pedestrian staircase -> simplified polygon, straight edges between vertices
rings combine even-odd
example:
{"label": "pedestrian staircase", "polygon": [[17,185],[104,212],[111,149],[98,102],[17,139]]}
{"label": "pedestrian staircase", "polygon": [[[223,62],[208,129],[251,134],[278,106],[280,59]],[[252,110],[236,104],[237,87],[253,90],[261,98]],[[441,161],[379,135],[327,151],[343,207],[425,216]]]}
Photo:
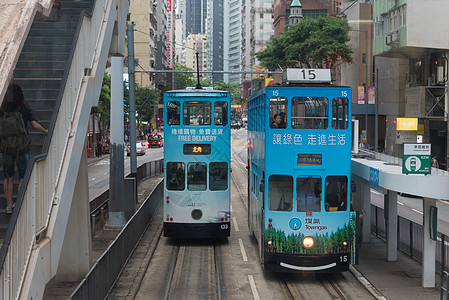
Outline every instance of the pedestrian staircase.
{"label": "pedestrian staircase", "polygon": [[[70,65],[70,51],[74,42],[77,25],[83,10],[91,10],[92,0],[77,1],[73,0],[61,0],[61,9],[53,8],[54,13],[59,14],[58,20],[51,21],[43,16],[37,15],[31,27],[14,71],[14,83],[22,87],[26,101],[34,110],[40,124],[48,130],[51,126],[52,118],[56,118],[58,111],[57,101],[63,87],[64,73],[70,71],[66,68]],[[3,241],[12,214],[6,214],[6,201],[3,188],[3,181],[0,181],[0,242]],[[31,156],[43,153],[43,145],[46,137],[41,133],[29,128],[30,135],[32,140],[31,151]],[[17,169],[15,173],[13,198],[16,202],[18,179]]]}
{"label": "pedestrian staircase", "polygon": [[[1,240],[0,257],[0,299],[40,299],[48,281],[56,276],[79,276],[86,268],[78,272],[64,266],[60,267],[61,262],[90,262],[84,250],[80,251],[78,239],[89,239],[87,167],[85,156],[85,144],[91,107],[98,101],[109,52],[124,55],[124,39],[129,2],[121,0],[60,0],[59,17],[47,20],[38,14],[30,26],[26,17],[34,16],[38,10],[48,13],[49,6],[43,6],[44,0],[17,0],[6,5],[18,5],[15,10],[20,21],[14,36],[22,40],[11,38],[4,40],[4,36],[0,35],[0,48],[7,56],[0,55],[0,70],[10,75],[14,67],[14,83],[22,87],[26,100],[34,110],[41,125],[49,130],[47,137],[30,129],[32,141],[31,158],[23,182],[23,189],[17,190],[18,177],[15,179],[14,194],[16,205],[12,214],[7,215],[5,211],[6,203],[2,187],[0,187],[0,236]],[[4,95],[7,83],[4,76],[0,81],[0,94]],[[76,224],[79,215],[87,226]],[[0,10],[0,21],[4,16],[6,10]],[[78,215],[80,207],[85,210]]]}

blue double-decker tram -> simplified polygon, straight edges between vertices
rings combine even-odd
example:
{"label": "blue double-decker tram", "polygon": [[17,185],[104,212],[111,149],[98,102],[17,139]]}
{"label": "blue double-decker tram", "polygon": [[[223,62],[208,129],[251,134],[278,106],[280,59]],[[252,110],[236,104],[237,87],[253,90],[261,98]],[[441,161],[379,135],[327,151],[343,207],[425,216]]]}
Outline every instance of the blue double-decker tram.
{"label": "blue double-decker tram", "polygon": [[355,216],[350,210],[350,191],[351,141],[351,89],[347,87],[334,86],[330,84],[330,70],[316,69],[286,69],[283,75],[284,84],[268,86],[252,95],[248,102],[248,222],[250,230],[255,236],[258,242],[262,264],[266,270],[280,272],[335,272],[348,270],[355,247],[354,229],[355,225]]}
{"label": "blue double-decker tram", "polygon": [[227,237],[230,233],[230,92],[213,90],[207,89],[192,89],[169,91],[164,94],[164,169],[164,236],[179,238],[194,238]]}

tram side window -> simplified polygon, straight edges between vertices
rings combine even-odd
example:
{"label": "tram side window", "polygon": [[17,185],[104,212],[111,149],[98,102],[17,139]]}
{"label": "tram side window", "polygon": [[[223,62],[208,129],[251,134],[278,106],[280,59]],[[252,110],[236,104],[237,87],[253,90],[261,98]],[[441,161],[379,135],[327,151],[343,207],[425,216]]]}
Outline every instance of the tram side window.
{"label": "tram side window", "polygon": [[292,176],[286,175],[271,175],[269,178],[269,209],[272,211],[291,211],[293,204],[293,180]]}
{"label": "tram side window", "polygon": [[325,207],[326,211],[347,211],[347,202],[348,198],[347,189],[347,184],[348,178],[345,176],[327,176],[325,182]]}
{"label": "tram side window", "polygon": [[324,97],[294,97],[292,100],[292,128],[297,129],[326,129],[328,126],[328,99]]}
{"label": "tram side window", "polygon": [[228,177],[227,173],[228,169],[228,164],[225,162],[214,162],[209,164],[209,188],[211,191],[226,190],[228,189]]}
{"label": "tram side window", "polygon": [[184,102],[183,109],[183,124],[186,126],[194,126],[211,125],[211,102],[207,101],[188,101]]}
{"label": "tram side window", "polygon": [[321,206],[322,182],[321,178],[313,177],[304,177],[296,179],[296,190],[297,212],[304,212],[308,211],[317,212],[321,211]]}
{"label": "tram side window", "polygon": [[167,102],[167,112],[168,124],[169,126],[180,125],[180,102],[178,101],[171,101]]}
{"label": "tram side window", "polygon": [[214,105],[214,124],[217,125],[226,126],[228,122],[228,103],[223,101],[216,101]]}
{"label": "tram side window", "polygon": [[168,162],[167,165],[167,190],[178,190],[180,191],[185,189],[185,164],[182,162]]}
{"label": "tram side window", "polygon": [[206,183],[207,173],[207,167],[206,163],[189,163],[188,165],[187,182],[187,186],[188,190],[193,191],[202,191],[206,190],[207,182]]}
{"label": "tram side window", "polygon": [[282,129],[286,128],[287,122],[287,98],[283,97],[274,97],[270,98],[270,127],[273,128],[282,128]]}
{"label": "tram side window", "polygon": [[332,127],[335,129],[346,129],[348,128],[349,120],[349,102],[347,98],[334,98],[332,101]]}

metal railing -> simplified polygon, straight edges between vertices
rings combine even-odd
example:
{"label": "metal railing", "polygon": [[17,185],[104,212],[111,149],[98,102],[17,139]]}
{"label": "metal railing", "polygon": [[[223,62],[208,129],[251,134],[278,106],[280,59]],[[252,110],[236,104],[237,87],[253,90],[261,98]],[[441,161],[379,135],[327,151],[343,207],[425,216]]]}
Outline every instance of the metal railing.
{"label": "metal railing", "polygon": [[[153,191],[149,197],[127,223],[123,229],[99,259],[92,267],[87,275],[81,282],[76,289],[70,296],[71,299],[105,299],[112,289],[142,236],[145,232],[163,198],[163,185],[161,181]],[[147,176],[153,176],[163,173],[163,160],[151,162],[139,167],[137,171],[138,182]]]}

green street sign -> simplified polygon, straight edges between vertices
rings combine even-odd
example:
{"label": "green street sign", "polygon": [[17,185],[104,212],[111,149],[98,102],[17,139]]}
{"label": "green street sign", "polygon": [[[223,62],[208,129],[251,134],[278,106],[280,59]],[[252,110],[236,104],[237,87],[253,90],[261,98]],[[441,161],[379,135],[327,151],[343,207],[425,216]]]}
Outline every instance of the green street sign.
{"label": "green street sign", "polygon": [[431,174],[431,144],[404,144],[403,166],[402,170],[404,174]]}

